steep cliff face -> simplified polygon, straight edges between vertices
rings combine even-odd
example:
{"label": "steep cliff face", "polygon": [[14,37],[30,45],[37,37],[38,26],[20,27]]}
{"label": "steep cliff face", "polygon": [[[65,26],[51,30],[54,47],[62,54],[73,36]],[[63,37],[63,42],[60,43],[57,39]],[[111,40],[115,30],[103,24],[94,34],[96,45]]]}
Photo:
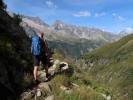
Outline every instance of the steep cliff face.
{"label": "steep cliff face", "polygon": [[[30,70],[31,66],[31,62],[30,47],[30,42],[29,38],[25,35],[25,31],[20,27],[18,22],[16,21],[20,18],[14,17],[10,17],[7,13],[7,12],[1,9],[0,10],[0,85],[1,89],[0,90],[3,94],[0,95],[0,99],[7,100],[5,99],[15,100],[15,98],[14,97],[20,93],[25,87],[21,86],[23,85],[23,78],[24,72],[28,67]],[[3,92],[4,90],[5,92],[5,93]]]}

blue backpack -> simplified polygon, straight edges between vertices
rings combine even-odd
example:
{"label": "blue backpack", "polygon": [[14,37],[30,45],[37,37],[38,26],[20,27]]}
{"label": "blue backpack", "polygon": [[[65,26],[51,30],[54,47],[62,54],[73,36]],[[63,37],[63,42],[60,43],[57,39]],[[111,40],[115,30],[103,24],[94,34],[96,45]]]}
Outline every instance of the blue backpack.
{"label": "blue backpack", "polygon": [[33,55],[39,55],[40,54],[40,50],[39,37],[36,35],[35,34],[32,38],[32,42],[31,51]]}

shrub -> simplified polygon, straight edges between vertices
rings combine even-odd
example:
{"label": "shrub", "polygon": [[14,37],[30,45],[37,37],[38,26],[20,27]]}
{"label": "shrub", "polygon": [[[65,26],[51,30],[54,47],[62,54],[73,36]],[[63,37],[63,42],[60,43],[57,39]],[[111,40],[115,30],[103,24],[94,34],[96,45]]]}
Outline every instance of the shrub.
{"label": "shrub", "polygon": [[4,11],[7,7],[7,5],[2,1],[4,0],[0,0],[0,9],[4,9]]}

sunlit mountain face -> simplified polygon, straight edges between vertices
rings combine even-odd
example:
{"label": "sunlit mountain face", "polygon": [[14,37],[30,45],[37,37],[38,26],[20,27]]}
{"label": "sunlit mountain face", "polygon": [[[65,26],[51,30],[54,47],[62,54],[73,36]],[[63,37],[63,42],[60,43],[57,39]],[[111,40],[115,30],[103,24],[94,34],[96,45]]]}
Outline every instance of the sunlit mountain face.
{"label": "sunlit mountain face", "polygon": [[35,32],[41,31],[45,34],[45,38],[49,40],[50,42],[50,46],[51,46],[60,51],[65,55],[67,55],[67,54],[73,57],[78,57],[82,55],[82,54],[91,50],[98,47],[108,43],[110,43],[118,39],[119,37],[119,35],[116,35],[112,33],[104,31],[100,29],[95,28],[83,27],[69,24],[65,24],[65,23],[59,20],[56,20],[52,25],[48,25],[47,23],[42,21],[40,18],[36,17],[32,17],[22,16],[22,21],[21,26],[23,26],[28,36],[31,37],[35,34]]}

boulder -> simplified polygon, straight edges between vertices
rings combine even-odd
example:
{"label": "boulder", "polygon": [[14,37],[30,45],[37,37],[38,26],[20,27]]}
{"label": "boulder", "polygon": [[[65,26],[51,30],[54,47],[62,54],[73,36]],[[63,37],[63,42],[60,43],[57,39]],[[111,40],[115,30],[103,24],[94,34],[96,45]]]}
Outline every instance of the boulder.
{"label": "boulder", "polygon": [[111,96],[109,94],[107,97],[106,95],[106,100],[111,100]]}
{"label": "boulder", "polygon": [[60,63],[60,60],[55,60],[54,63],[56,65]]}
{"label": "boulder", "polygon": [[22,95],[21,93],[21,99],[19,100],[28,100],[32,99],[35,95],[35,90],[31,90],[33,91],[28,91],[23,93]]}
{"label": "boulder", "polygon": [[61,87],[60,85],[60,89],[64,91],[65,93],[70,94],[72,93],[72,89],[69,88],[62,85]]}
{"label": "boulder", "polygon": [[42,82],[47,80],[46,75],[46,74],[45,70],[41,70],[43,71],[38,71],[38,77],[39,81],[41,81]]}
{"label": "boulder", "polygon": [[39,89],[37,89],[36,96],[39,97],[42,95],[41,90]]}
{"label": "boulder", "polygon": [[47,98],[44,99],[47,100],[54,100],[54,95],[50,95],[52,96],[48,96]]}
{"label": "boulder", "polygon": [[41,83],[37,86],[41,89],[44,89],[50,92],[51,91],[50,84],[48,82],[44,82],[42,83]]}
{"label": "boulder", "polygon": [[69,66],[67,62],[60,62],[60,65],[59,66],[61,70],[66,70],[70,67]]}

